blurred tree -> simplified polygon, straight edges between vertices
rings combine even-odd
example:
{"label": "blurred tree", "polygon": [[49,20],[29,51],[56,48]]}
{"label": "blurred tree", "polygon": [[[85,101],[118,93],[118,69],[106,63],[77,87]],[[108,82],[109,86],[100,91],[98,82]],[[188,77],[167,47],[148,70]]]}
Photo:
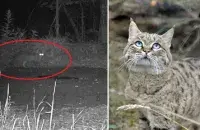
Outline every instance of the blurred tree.
{"label": "blurred tree", "polygon": [[[59,0],[59,6],[57,6],[55,1],[49,0],[43,0],[40,7],[46,7],[50,9],[51,10],[56,10],[56,6],[57,7],[58,11],[56,16],[52,22],[51,26],[52,28],[52,25],[57,25],[53,30],[55,29],[55,32],[59,32],[58,31],[58,23],[61,25],[58,20],[58,16],[59,16],[58,12],[60,13],[60,18],[63,11],[70,23],[69,27],[70,25],[74,32],[74,36],[78,42],[83,42],[87,40],[91,37],[88,33],[91,33],[97,37],[95,40],[97,39],[98,41],[107,38],[102,37],[102,34],[106,32],[107,31],[103,31],[103,33],[100,32],[103,30],[107,30],[106,27],[107,26],[105,18],[106,18],[106,10],[107,4],[106,0],[100,0],[102,1],[96,0]],[[56,22],[57,24],[54,23]],[[57,31],[56,30],[57,27]]]}

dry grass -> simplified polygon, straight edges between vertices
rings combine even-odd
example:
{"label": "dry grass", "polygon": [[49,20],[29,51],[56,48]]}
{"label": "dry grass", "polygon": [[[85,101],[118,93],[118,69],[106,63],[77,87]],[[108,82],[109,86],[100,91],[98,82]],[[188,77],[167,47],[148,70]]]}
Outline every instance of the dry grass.
{"label": "dry grass", "polygon": [[117,110],[129,110],[140,109],[144,109],[149,110],[158,114],[162,116],[172,122],[179,126],[185,130],[190,130],[184,126],[174,119],[173,120],[170,116],[176,117],[176,119],[178,118],[183,120],[188,121],[199,126],[200,126],[200,123],[196,121],[183,116],[167,110],[161,107],[153,105],[154,104],[149,104],[149,106],[140,105],[136,104],[127,104],[129,105],[124,105],[117,108]]}
{"label": "dry grass", "polygon": [[9,94],[9,83],[8,85],[7,94],[7,98],[4,107],[1,103],[0,116],[0,130],[19,130],[17,129],[24,130],[104,130],[107,128],[107,124],[106,120],[107,116],[107,107],[102,105],[101,106],[91,107],[72,107],[57,109],[54,108],[55,102],[56,82],[55,80],[54,87],[52,94],[52,99],[51,103],[49,103],[45,101],[45,97],[37,104],[36,105],[35,96],[34,96],[33,100],[33,110],[29,110],[27,105],[26,109],[12,107]]}

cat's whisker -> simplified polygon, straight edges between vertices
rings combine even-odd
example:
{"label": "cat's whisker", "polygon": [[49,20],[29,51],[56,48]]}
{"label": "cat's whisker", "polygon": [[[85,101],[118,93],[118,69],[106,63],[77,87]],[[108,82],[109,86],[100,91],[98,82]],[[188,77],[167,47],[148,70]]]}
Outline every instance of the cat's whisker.
{"label": "cat's whisker", "polygon": [[120,65],[120,66],[117,70],[117,72],[119,72],[123,69],[126,64],[126,62],[124,62],[124,63]]}
{"label": "cat's whisker", "polygon": [[138,61],[138,59],[139,59],[141,55],[140,55],[136,53],[136,55],[134,55],[134,59],[132,64],[130,65],[129,70],[130,71],[132,67],[132,65],[134,69]]}
{"label": "cat's whisker", "polygon": [[128,71],[130,71],[134,64],[135,65],[137,63],[137,59],[135,59],[131,61],[128,67]]}
{"label": "cat's whisker", "polygon": [[127,63],[131,61],[130,59],[126,61],[119,66],[118,71],[119,72],[123,69],[126,64],[127,66]]}
{"label": "cat's whisker", "polygon": [[134,60],[131,60],[130,64],[128,66],[128,71],[130,71],[133,64],[134,64]]}
{"label": "cat's whisker", "polygon": [[137,58],[133,67],[134,69],[137,64],[139,58]]}
{"label": "cat's whisker", "polygon": [[[138,54],[134,55],[134,58],[133,59],[129,59],[126,61],[121,65],[120,66],[118,69],[118,73],[119,72],[123,69],[123,67],[127,65],[127,66],[129,69],[128,64],[128,63],[135,59],[135,56],[136,58]],[[121,58],[125,58],[123,55]]]}
{"label": "cat's whisker", "polygon": [[120,61],[124,59],[125,57],[126,56],[121,56],[119,59]]}
{"label": "cat's whisker", "polygon": [[135,56],[143,56],[143,55],[139,53],[135,53]]}

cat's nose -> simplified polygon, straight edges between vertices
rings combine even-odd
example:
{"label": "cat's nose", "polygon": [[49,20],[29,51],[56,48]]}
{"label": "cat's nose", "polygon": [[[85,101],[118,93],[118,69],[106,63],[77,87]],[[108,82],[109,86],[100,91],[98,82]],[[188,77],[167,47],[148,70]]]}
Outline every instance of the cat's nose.
{"label": "cat's nose", "polygon": [[142,50],[144,51],[147,56],[149,52],[150,54],[150,50]]}
{"label": "cat's nose", "polygon": [[149,50],[142,50],[146,53],[149,53],[151,51]]}

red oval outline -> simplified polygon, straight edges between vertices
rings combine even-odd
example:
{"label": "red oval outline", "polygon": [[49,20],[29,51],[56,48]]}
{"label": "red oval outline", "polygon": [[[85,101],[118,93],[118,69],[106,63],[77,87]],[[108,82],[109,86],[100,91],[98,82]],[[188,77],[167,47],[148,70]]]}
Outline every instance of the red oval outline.
{"label": "red oval outline", "polygon": [[33,78],[35,77],[31,78],[23,78],[12,76],[7,75],[2,73],[0,75],[1,76],[11,79],[20,80],[40,80],[52,78],[56,76],[61,74],[69,69],[70,66],[71,68],[72,62],[72,57],[69,51],[64,47],[57,43],[48,41],[47,40],[33,39],[20,39],[18,40],[13,40],[5,42],[4,41],[1,45],[0,43],[0,47],[10,44],[20,43],[27,42],[37,42],[46,44],[53,45],[58,48],[64,51],[65,53],[66,54],[67,54],[69,58],[69,62],[65,68],[58,72],[48,76]]}

